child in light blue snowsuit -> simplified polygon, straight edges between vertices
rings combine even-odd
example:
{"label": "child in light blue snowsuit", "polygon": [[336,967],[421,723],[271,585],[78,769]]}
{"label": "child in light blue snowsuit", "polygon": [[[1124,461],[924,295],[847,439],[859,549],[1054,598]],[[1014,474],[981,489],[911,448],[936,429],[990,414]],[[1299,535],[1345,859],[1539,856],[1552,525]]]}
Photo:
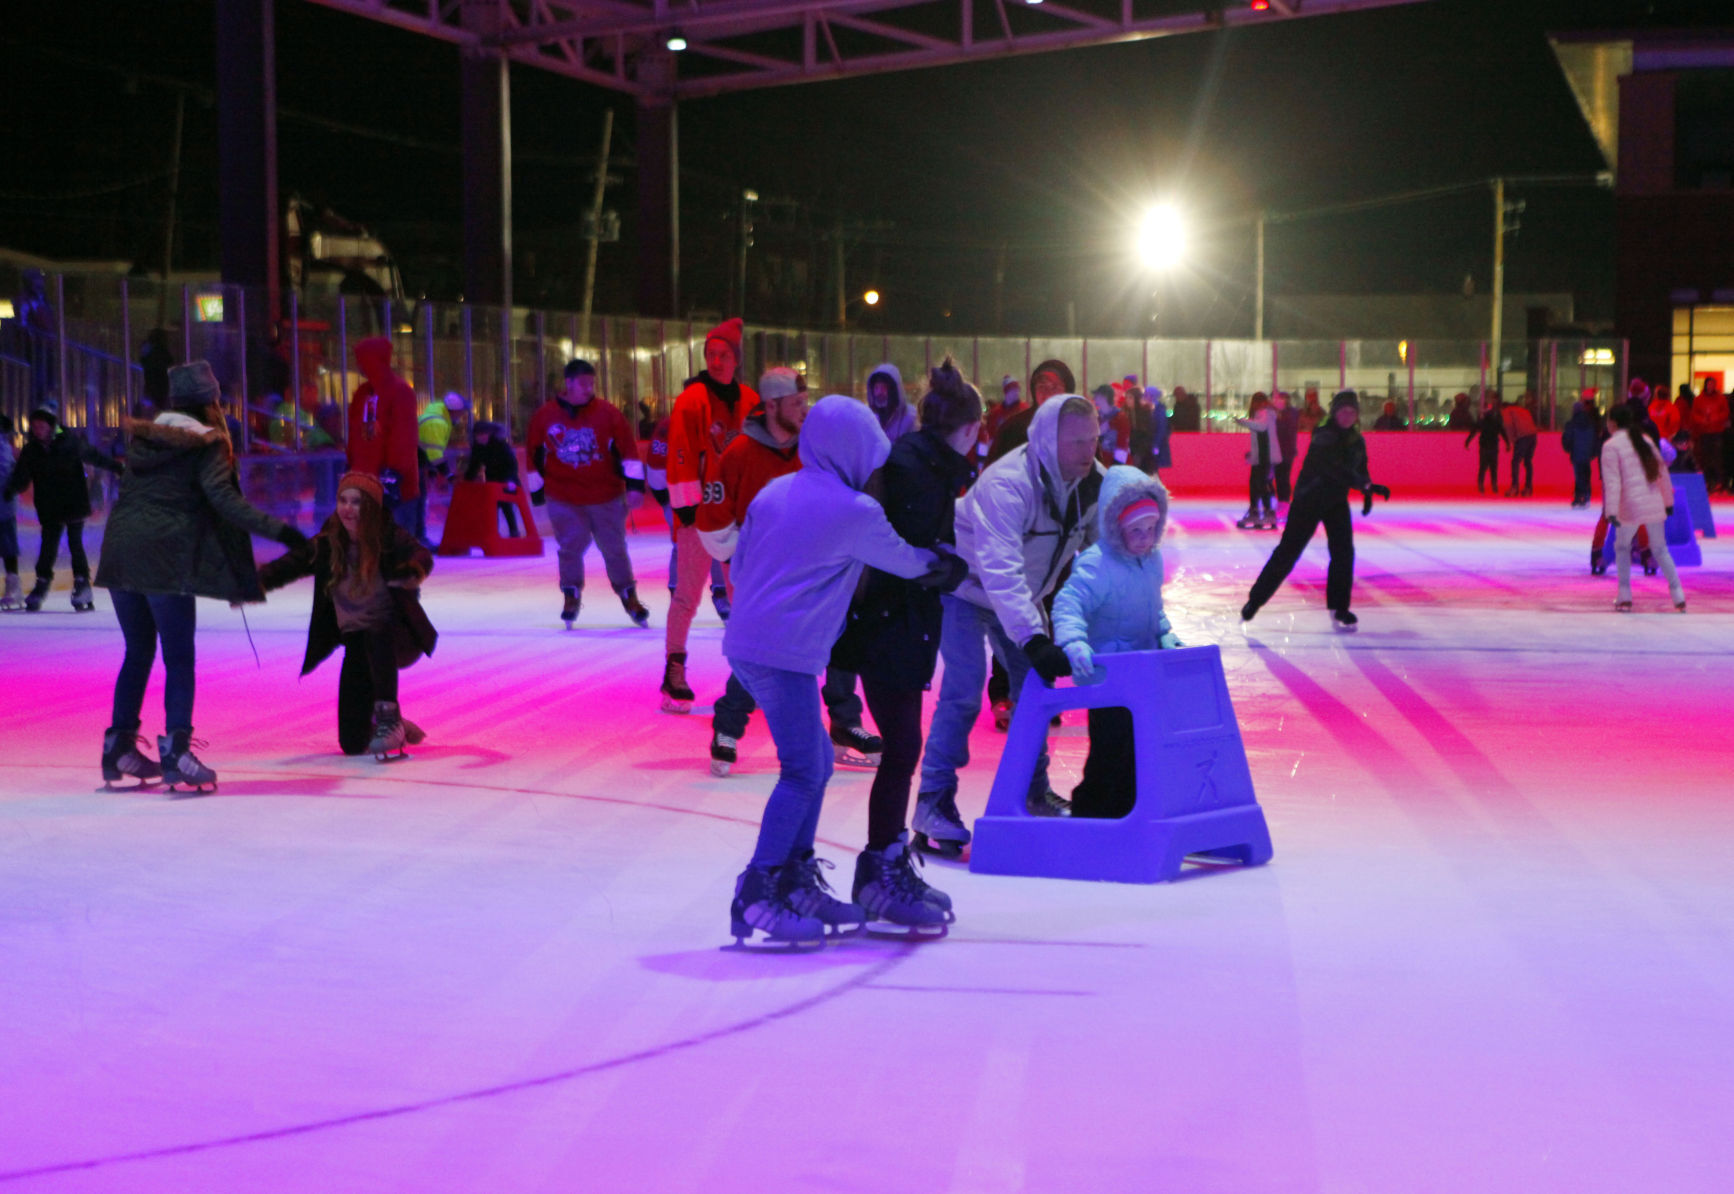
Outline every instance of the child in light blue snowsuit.
{"label": "child in light blue snowsuit", "polygon": [[[1098,541],[1077,558],[1071,576],[1056,597],[1053,609],[1054,638],[1072,664],[1072,675],[1083,683],[1092,674],[1095,655],[1181,647],[1163,608],[1164,563],[1158,546],[1167,521],[1169,495],[1160,481],[1134,468],[1119,465],[1108,471],[1100,492]],[[1117,818],[1129,814],[1135,799],[1132,714],[1122,707],[1089,710],[1090,749],[1081,781],[1071,794],[1073,817]]]}

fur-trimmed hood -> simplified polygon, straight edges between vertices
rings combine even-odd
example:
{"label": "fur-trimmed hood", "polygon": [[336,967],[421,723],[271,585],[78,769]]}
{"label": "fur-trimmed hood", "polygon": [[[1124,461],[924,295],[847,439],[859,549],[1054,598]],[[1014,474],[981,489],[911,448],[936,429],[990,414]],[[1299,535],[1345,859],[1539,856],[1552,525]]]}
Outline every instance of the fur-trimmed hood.
{"label": "fur-trimmed hood", "polygon": [[1120,516],[1132,502],[1147,498],[1156,502],[1160,511],[1157,527],[1156,548],[1160,547],[1167,525],[1169,509],[1169,496],[1164,484],[1134,467],[1117,465],[1108,470],[1103,483],[1097,511],[1098,525],[1098,542],[1108,551],[1123,559],[1133,559],[1127,550],[1119,520]]}
{"label": "fur-trimmed hood", "polygon": [[160,413],[154,420],[127,419],[125,426],[128,442],[126,461],[135,471],[142,472],[157,468],[178,456],[203,451],[210,443],[227,442],[226,432],[209,426],[191,415],[176,410]]}

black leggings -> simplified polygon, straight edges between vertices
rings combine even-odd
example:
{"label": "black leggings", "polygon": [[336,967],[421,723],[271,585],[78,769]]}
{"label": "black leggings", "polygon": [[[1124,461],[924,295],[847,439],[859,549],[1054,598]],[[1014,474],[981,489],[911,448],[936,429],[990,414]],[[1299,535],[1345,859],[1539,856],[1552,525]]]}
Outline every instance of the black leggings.
{"label": "black leggings", "polygon": [[1252,587],[1248,601],[1257,608],[1263,607],[1288,575],[1320,524],[1325,526],[1329,550],[1326,593],[1327,609],[1349,610],[1353,579],[1354,545],[1349,503],[1343,499],[1322,501],[1298,495],[1291,507],[1281,539]]}
{"label": "black leggings", "polygon": [[78,520],[62,524],[45,521],[41,523],[41,543],[35,571],[38,579],[51,581],[58,558],[60,540],[63,528],[66,536],[74,577],[80,579],[88,579],[91,574],[83,541],[84,521]]}
{"label": "black leggings", "polygon": [[883,752],[870,791],[868,817],[868,850],[884,850],[907,828],[908,803],[914,775],[920,760],[923,741],[921,720],[923,691],[889,687],[862,675],[861,680],[866,702],[883,741]]}
{"label": "black leggings", "polygon": [[362,755],[371,739],[374,701],[396,701],[398,697],[398,672],[393,635],[390,629],[346,632],[340,639],[345,651],[340,678],[338,701],[338,722],[340,746],[346,755]]}
{"label": "black leggings", "polygon": [[1267,464],[1253,464],[1249,470],[1249,510],[1255,510],[1261,506],[1266,513],[1273,509],[1271,466]]}
{"label": "black leggings", "polygon": [[1491,482],[1496,493],[1499,487],[1499,453],[1497,445],[1490,450],[1483,447],[1480,451],[1477,479],[1478,490],[1486,482]]}

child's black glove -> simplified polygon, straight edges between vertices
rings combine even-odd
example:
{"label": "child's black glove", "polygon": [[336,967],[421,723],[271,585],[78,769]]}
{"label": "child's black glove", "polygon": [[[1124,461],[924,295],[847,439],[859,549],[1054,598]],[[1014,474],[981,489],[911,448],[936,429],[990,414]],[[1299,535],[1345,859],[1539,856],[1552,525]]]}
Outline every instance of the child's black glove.
{"label": "child's black glove", "polygon": [[307,537],[294,526],[286,523],[282,530],[277,534],[276,539],[281,545],[293,551],[304,547],[308,542]]}

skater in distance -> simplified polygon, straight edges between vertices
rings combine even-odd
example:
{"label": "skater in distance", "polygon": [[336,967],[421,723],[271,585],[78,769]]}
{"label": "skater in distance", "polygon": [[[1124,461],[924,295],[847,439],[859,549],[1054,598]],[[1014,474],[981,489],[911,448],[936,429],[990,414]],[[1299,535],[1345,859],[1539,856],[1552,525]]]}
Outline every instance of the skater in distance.
{"label": "skater in distance", "polygon": [[[111,724],[104,734],[101,764],[105,785],[129,778],[204,791],[216,787],[217,774],[193,754],[195,596],[235,603],[264,601],[249,535],[257,534],[297,550],[308,542],[298,529],[257,509],[243,499],[216,378],[207,362],[198,360],[170,369],[167,408],[153,420],[129,422],[130,441],[117,499],[108,517],[96,583],[108,591],[125,640],[125,656],[115,683]],[[143,698],[160,641],[165,673],[165,733],[157,738],[161,764],[138,748]]]}
{"label": "skater in distance", "polygon": [[399,695],[399,671],[434,651],[438,635],[419,602],[419,586],[433,568],[433,555],[413,535],[385,514],[383,489],[377,477],[352,471],[339,480],[336,509],[315,537],[264,566],[260,579],[268,592],[310,575],[316,582],[301,676],[309,674],[340,645],[344,650],[338,697],[338,737],[345,755],[372,754],[381,759],[405,753],[405,745],[422,741],[422,730],[402,717]]}
{"label": "skater in distance", "polygon": [[0,494],[0,500],[9,502],[26,489],[30,489],[40,525],[40,546],[35,568],[36,582],[24,601],[26,610],[39,611],[51,587],[63,531],[66,537],[73,571],[72,608],[84,613],[93,609],[90,571],[83,541],[84,522],[92,515],[86,463],[118,474],[123,468],[114,458],[90,445],[77,431],[61,426],[58,402],[49,398],[30,412],[28,438]]}
{"label": "skater in distance", "polygon": [[1360,403],[1355,392],[1344,390],[1333,397],[1329,416],[1314,432],[1294,490],[1294,497],[1281,539],[1256,580],[1241,611],[1242,622],[1250,621],[1281,585],[1321,523],[1325,526],[1329,550],[1326,598],[1335,626],[1352,631],[1359,621],[1350,609],[1354,557],[1353,530],[1348,501],[1350,489],[1363,493],[1363,516],[1370,515],[1375,494],[1389,500],[1390,489],[1369,479],[1366,440],[1357,427]]}

